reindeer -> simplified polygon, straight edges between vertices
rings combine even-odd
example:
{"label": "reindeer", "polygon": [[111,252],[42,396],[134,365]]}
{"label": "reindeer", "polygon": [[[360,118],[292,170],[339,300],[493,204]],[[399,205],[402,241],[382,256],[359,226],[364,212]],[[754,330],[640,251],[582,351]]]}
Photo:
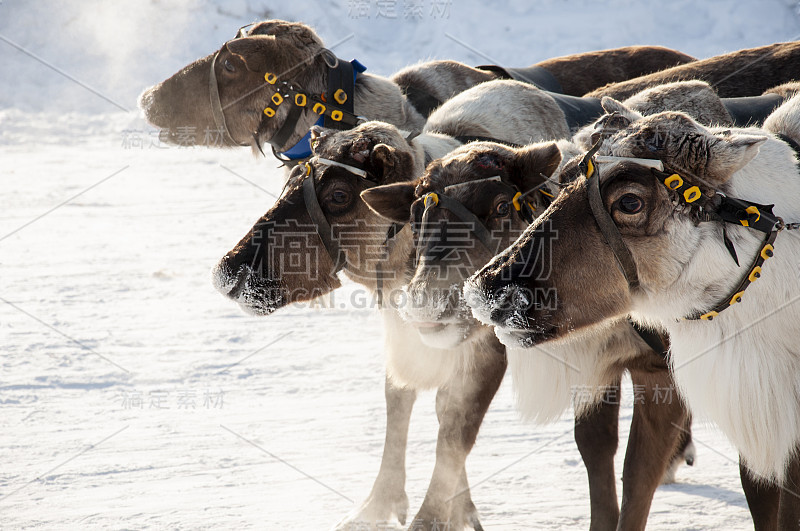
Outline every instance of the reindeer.
{"label": "reindeer", "polygon": [[[713,419],[739,450],[743,484],[756,529],[796,529],[800,510],[797,493],[800,482],[800,459],[797,452],[800,441],[800,353],[795,340],[800,334],[800,308],[795,304],[800,288],[796,267],[800,256],[800,242],[791,231],[800,219],[800,172],[797,167],[800,135],[800,96],[795,96],[772,114],[761,128],[708,128],[681,112],[663,112],[635,121],[563,168],[576,178],[516,242],[469,279],[463,292],[476,318],[495,327],[499,336],[508,346],[567,345],[583,335],[603,333],[628,315],[641,325],[668,330],[671,341],[670,363],[682,395],[692,410]],[[551,289],[557,292],[555,304],[547,308],[534,295]],[[562,265],[545,275],[532,274],[551,261]]]}
{"label": "reindeer", "polygon": [[601,87],[585,94],[586,97],[601,98],[605,96],[621,99],[628,98],[648,88],[672,82],[695,80],[705,81],[712,85],[721,98],[756,96],[763,93],[773,86],[772,93],[786,97],[783,87],[774,86],[800,80],[800,42],[774,43],[773,44],[755,48],[741,50],[677,66],[625,81]]}
{"label": "reindeer", "polygon": [[[388,122],[408,131],[421,131],[429,113],[451,97],[482,82],[503,78],[527,79],[543,87],[577,96],[605,84],[624,80],[692,61],[692,56],[658,46],[637,46],[579,54],[546,60],[526,69],[506,69],[498,67],[475,68],[453,61],[432,61],[408,67],[387,78],[363,72],[360,63],[340,60],[324,46],[322,39],[306,24],[270,19],[242,29],[216,52],[195,61],[160,83],[145,90],[138,100],[149,123],[161,129],[160,137],[163,142],[224,147],[249,146],[258,154],[266,142],[285,159],[302,159],[310,153],[308,132],[321,116],[313,102],[317,95],[328,95],[325,102],[327,126],[353,127],[360,117]],[[334,121],[330,111],[341,98],[336,92],[341,85],[346,97],[339,108],[344,109],[344,120]],[[291,101],[283,102],[281,83],[286,82],[296,89]],[[297,90],[306,95],[304,107],[295,106]],[[181,130],[193,130],[195,135],[181,134]],[[275,93],[282,96],[276,108]],[[335,77],[338,84],[328,92]],[[591,66],[592,76],[584,75]]]}

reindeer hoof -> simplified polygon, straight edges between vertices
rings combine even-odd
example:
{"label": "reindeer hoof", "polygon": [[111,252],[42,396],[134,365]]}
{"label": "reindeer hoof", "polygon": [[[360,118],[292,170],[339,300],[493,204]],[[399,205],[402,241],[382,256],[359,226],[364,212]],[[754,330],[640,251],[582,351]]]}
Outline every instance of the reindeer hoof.
{"label": "reindeer hoof", "polygon": [[685,463],[689,466],[693,466],[695,461],[696,453],[695,455],[696,450],[694,444],[690,442],[687,446],[684,452]]}
{"label": "reindeer hoof", "polygon": [[409,501],[404,491],[378,496],[371,494],[360,507],[341,521],[334,527],[333,531],[375,531],[395,528],[391,524],[396,518],[401,526],[405,526],[409,505]]}
{"label": "reindeer hoof", "polygon": [[406,497],[404,504],[398,505],[395,509],[396,516],[399,522],[403,526],[405,526],[407,520],[408,508],[408,500]]}

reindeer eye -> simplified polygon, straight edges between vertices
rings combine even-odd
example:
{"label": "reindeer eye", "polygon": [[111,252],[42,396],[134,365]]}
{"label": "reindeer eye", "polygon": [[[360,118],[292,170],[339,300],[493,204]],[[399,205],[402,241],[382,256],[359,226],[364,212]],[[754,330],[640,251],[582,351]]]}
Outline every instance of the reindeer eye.
{"label": "reindeer eye", "polygon": [[332,198],[333,202],[340,205],[345,204],[349,201],[349,195],[346,191],[340,190],[335,190],[332,194]]}
{"label": "reindeer eye", "polygon": [[235,72],[235,68],[230,59],[225,59],[223,63],[224,68],[228,71],[231,72]]}
{"label": "reindeer eye", "polygon": [[642,210],[644,203],[642,199],[634,194],[629,193],[622,196],[617,202],[618,209],[622,212],[630,215],[638,213]]}
{"label": "reindeer eye", "polygon": [[508,215],[510,211],[510,206],[508,202],[504,201],[498,204],[495,208],[495,212],[497,216],[504,217]]}

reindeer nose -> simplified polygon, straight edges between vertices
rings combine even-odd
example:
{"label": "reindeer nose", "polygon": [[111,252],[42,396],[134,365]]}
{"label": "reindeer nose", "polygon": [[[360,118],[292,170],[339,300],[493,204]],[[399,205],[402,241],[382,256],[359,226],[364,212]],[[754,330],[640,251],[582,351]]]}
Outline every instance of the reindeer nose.
{"label": "reindeer nose", "polygon": [[212,279],[214,287],[222,294],[232,299],[237,299],[246,283],[251,271],[248,267],[242,265],[233,269],[231,260],[226,256],[216,265],[212,271]]}
{"label": "reindeer nose", "polygon": [[506,326],[512,319],[520,305],[525,303],[523,292],[517,284],[509,278],[504,266],[497,264],[489,264],[483,269],[474,274],[468,281],[465,288],[464,295],[467,302],[472,308],[475,317],[486,324]]}
{"label": "reindeer nose", "polygon": [[213,270],[213,282],[216,289],[228,297],[236,299],[250,276],[261,269],[260,243],[252,237],[242,241],[231,251],[224,256]]}

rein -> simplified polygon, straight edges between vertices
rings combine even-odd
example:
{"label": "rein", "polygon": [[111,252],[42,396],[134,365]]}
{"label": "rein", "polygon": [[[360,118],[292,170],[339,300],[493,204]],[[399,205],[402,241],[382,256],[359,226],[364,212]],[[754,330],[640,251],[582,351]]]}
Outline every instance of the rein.
{"label": "rein", "polygon": [[[762,205],[741,199],[729,197],[718,191],[712,197],[704,195],[698,186],[687,182],[678,172],[664,172],[663,162],[653,160],[647,160],[619,157],[605,157],[604,162],[614,160],[626,160],[649,167],[654,177],[668,189],[676,195],[680,204],[687,205],[700,201],[701,222],[717,222],[723,224],[723,237],[726,247],[738,266],[738,259],[731,243],[725,233],[725,223],[743,226],[766,234],[760,248],[745,275],[730,294],[707,312],[698,312],[683,319],[686,320],[712,320],[729,307],[740,302],[745,290],[761,276],[763,263],[774,255],[774,243],[779,232],[786,229],[797,229],[800,224],[787,224],[772,212],[773,205]],[[601,140],[587,152],[580,165],[586,176],[589,201],[592,214],[604,238],[611,249],[631,290],[639,287],[638,271],[629,248],[623,239],[617,226],[603,202],[599,168],[595,164],[604,157],[593,158],[600,145]]]}

